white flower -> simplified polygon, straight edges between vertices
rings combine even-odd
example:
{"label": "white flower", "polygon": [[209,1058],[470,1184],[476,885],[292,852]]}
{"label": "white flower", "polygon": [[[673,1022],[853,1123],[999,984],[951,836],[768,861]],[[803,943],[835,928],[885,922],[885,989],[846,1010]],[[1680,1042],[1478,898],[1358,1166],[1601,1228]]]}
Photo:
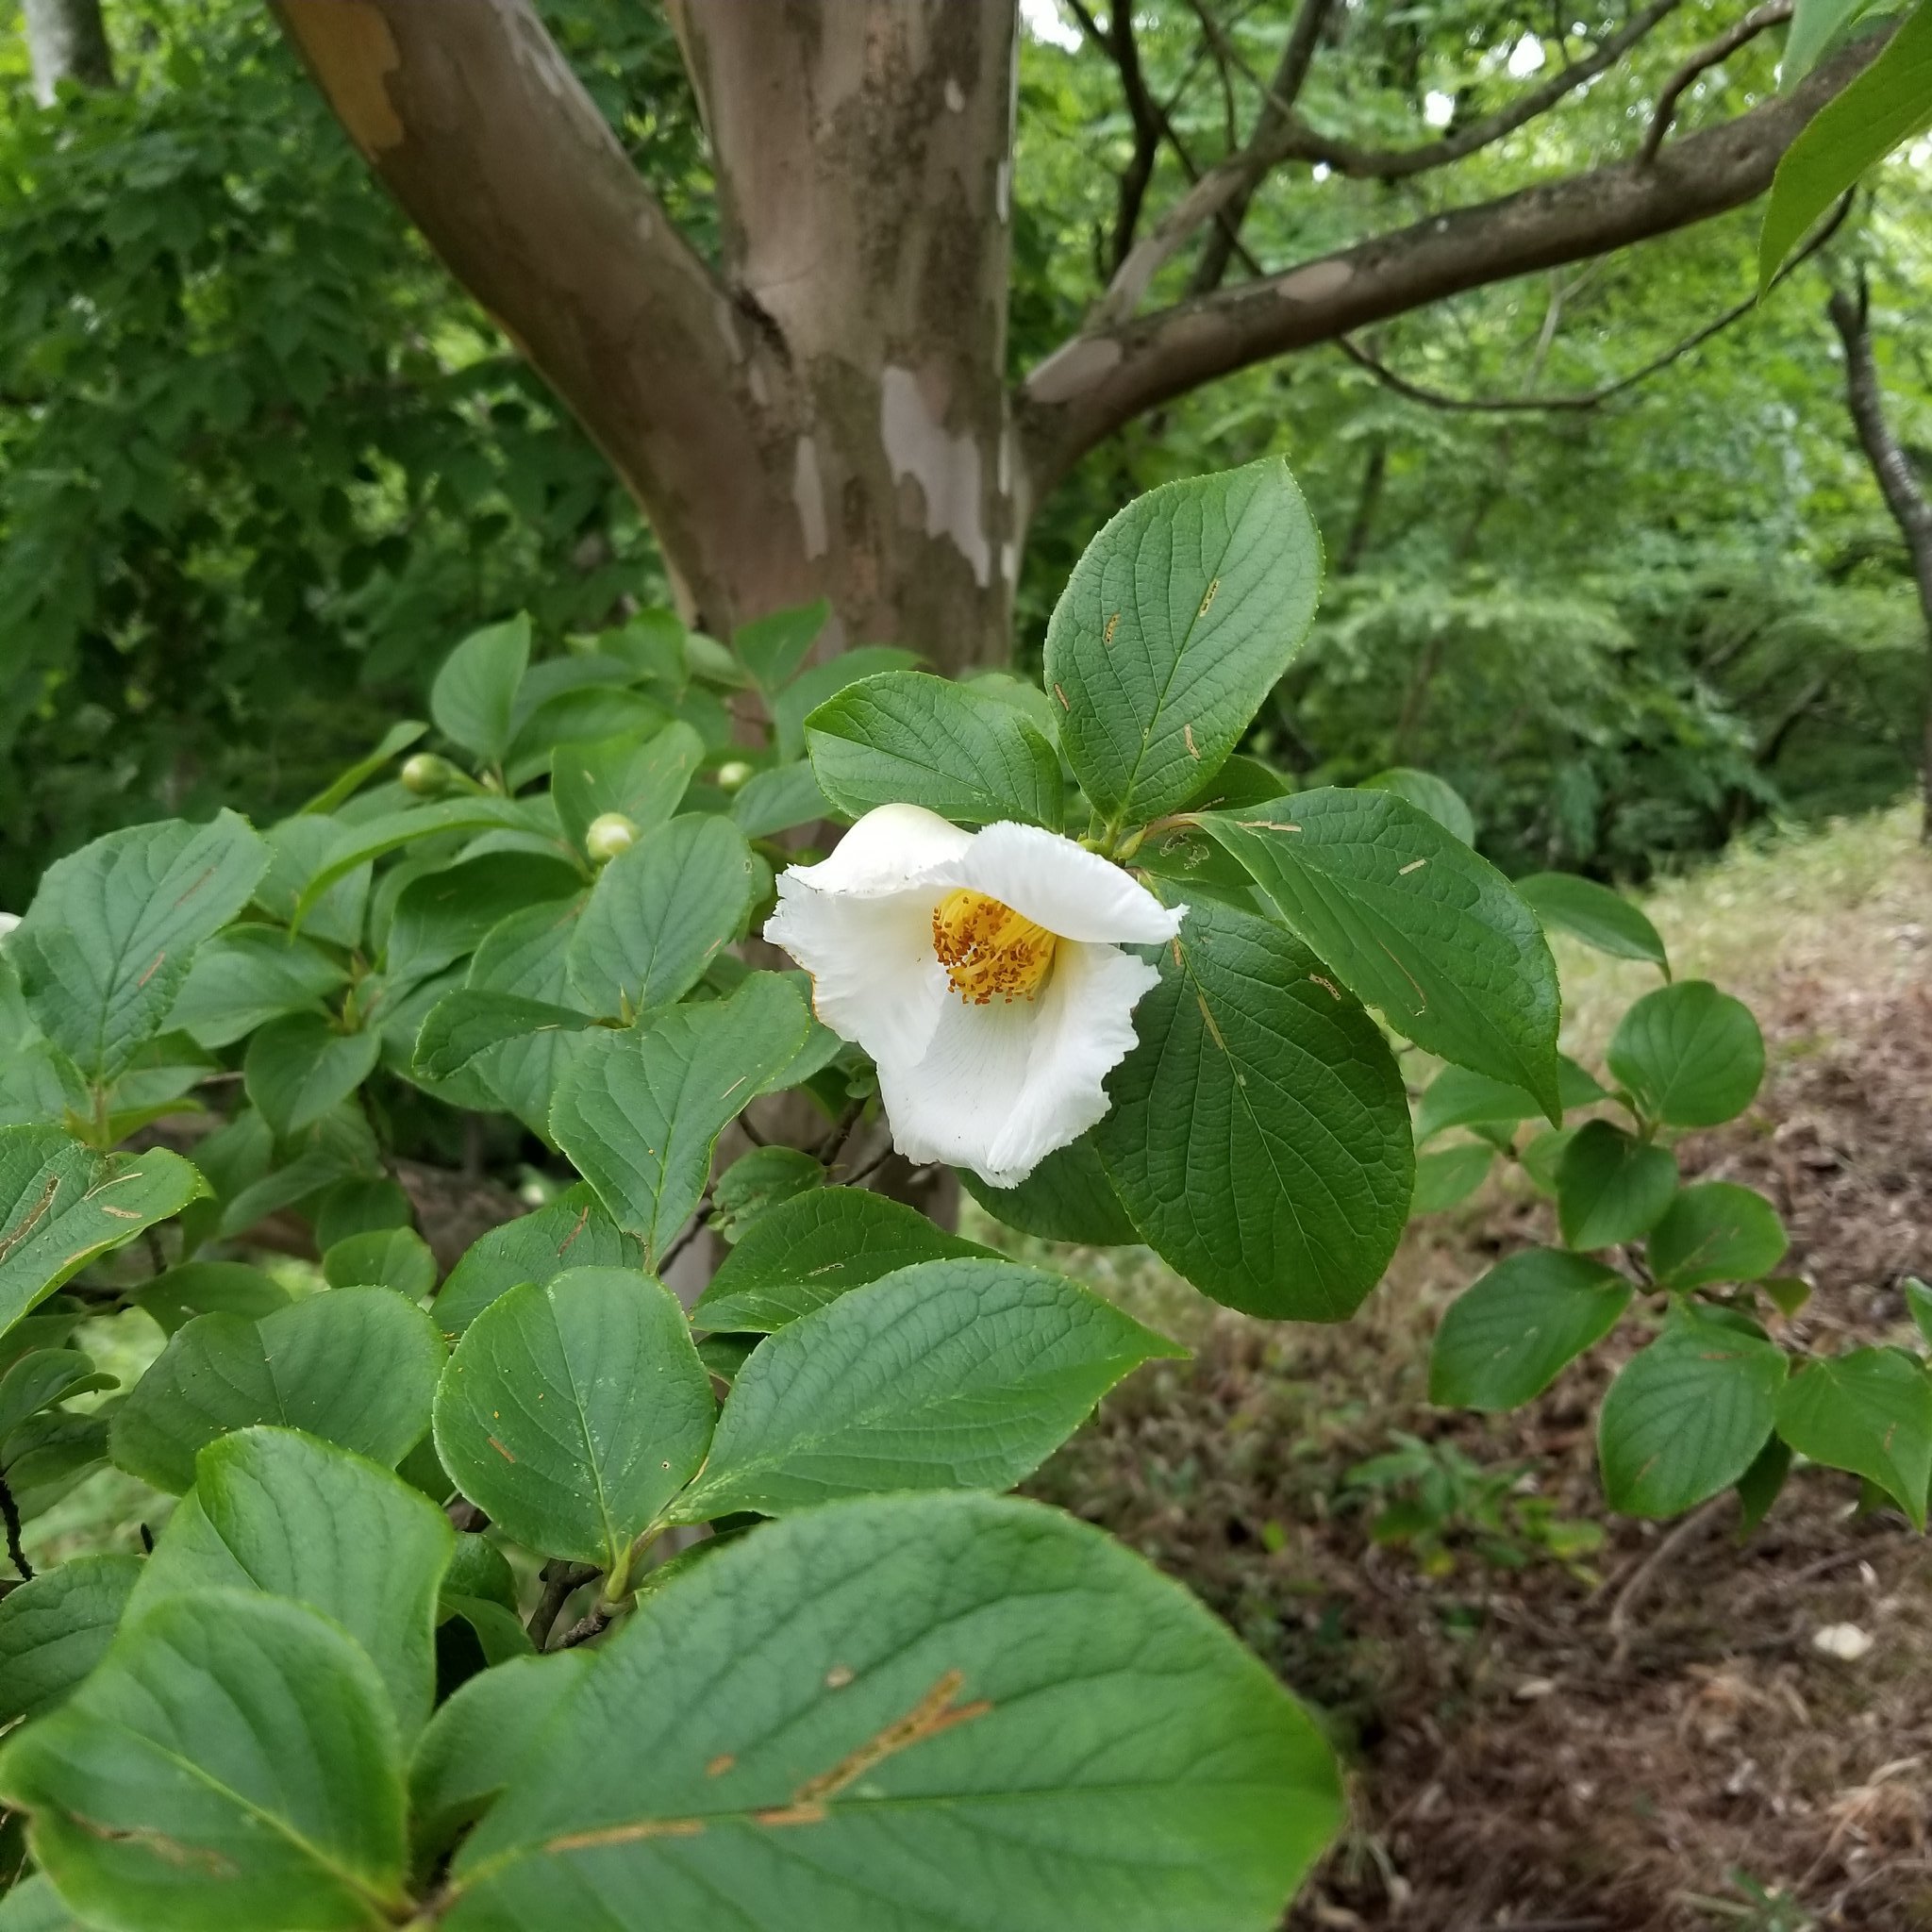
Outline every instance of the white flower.
{"label": "white flower", "polygon": [[919,806],[891,805],[864,815],[823,863],[790,868],[778,880],[779,903],[764,931],[812,975],[818,1018],[873,1057],[895,1147],[910,1161],[961,1164],[995,1187],[1017,1185],[1049,1154],[1069,1144],[1108,1110],[1103,1080],[1135,1045],[1131,1009],[1158,978],[1157,968],[1119,948],[1174,938],[1186,908],[1167,908],[1119,867],[1062,837],[1034,826],[1004,822],[969,834]]}

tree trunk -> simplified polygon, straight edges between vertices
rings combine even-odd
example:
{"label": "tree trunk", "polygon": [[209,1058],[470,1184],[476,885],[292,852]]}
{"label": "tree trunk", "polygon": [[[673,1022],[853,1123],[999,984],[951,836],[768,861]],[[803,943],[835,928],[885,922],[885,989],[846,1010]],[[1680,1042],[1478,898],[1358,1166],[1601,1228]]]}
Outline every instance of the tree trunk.
{"label": "tree trunk", "polygon": [[[1848,404],[1863,449],[1889,508],[1900,529],[1907,550],[1926,632],[1928,669],[1932,669],[1932,505],[1910,462],[1888,424],[1870,336],[1868,292],[1861,277],[1856,295],[1835,289],[1826,310],[1843,343]],[[1928,692],[1924,736],[1922,839],[1932,844],[1932,692]]]}
{"label": "tree trunk", "polygon": [[1024,508],[1016,495],[1005,375],[1016,14],[1010,0],[784,0],[671,7],[714,151],[724,250],[715,273],[678,236],[525,0],[473,0],[450,9],[412,0],[275,0],[281,21],[353,139],[463,284],[495,317],[591,432],[648,515],[689,616],[713,632],[824,595],[835,612],[823,650],[871,641],[906,642],[949,674],[1005,656]]}
{"label": "tree trunk", "polygon": [[42,108],[54,104],[59,83],[68,79],[91,88],[112,87],[114,79],[110,47],[104,25],[99,0],[23,0],[25,27],[30,59],[34,97]]}

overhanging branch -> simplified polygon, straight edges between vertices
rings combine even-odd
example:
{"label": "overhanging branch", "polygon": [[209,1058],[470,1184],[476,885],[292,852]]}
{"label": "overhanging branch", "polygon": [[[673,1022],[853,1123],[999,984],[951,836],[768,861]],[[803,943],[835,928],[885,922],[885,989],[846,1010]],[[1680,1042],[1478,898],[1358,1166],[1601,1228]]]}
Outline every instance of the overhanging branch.
{"label": "overhanging branch", "polygon": [[1426,220],[1263,279],[1213,292],[1118,325],[1083,331],[1036,368],[1023,384],[1018,412],[1036,500],[1091,446],[1142,411],[1225,375],[1291,351],[1334,341],[1361,327],[1466,291],[1624,247],[1741,206],[1766,190],[1783,151],[1817,108],[1874,58],[1884,39],[1877,36],[1843,52],[1792,92],[1666,147],[1651,161],[1624,161]]}

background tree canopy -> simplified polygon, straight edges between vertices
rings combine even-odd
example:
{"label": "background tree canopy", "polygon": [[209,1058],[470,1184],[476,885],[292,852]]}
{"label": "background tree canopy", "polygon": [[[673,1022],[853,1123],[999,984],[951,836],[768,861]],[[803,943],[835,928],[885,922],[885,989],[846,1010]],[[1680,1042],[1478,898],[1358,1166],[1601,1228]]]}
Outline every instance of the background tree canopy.
{"label": "background tree canopy", "polygon": [[[312,792],[388,710],[414,708],[448,643],[477,624],[524,608],[553,639],[670,595],[654,541],[612,471],[375,187],[264,10],[231,0],[120,0],[106,8],[119,85],[35,106],[21,35],[0,34],[0,903],[20,903],[47,859],[116,824],[235,801],[268,814]],[[1632,250],[1458,295],[1332,346],[1244,370],[1142,415],[1098,446],[1035,510],[1017,591],[1016,650],[1037,657],[1049,605],[1087,534],[1118,504],[1160,481],[1283,452],[1308,488],[1335,579],[1313,644],[1257,730],[1258,747],[1302,779],[1354,781],[1396,761],[1440,769],[1475,804],[1485,848],[1511,870],[1561,864],[1638,875],[1768,809],[1817,815],[1893,795],[1911,779],[1926,663],[1906,559],[1857,445],[1816,265],[1709,340],[1592,408],[1459,407],[1595,395],[1666,356],[1752,294],[1756,215],[1743,210]],[[1266,101],[1294,9],[1158,5],[1131,15],[1138,103],[1124,87],[1114,22],[1032,6],[1021,51],[1009,367],[1016,379],[1076,330],[1120,266],[1125,235],[1154,233],[1197,174],[1238,149]],[[1596,162],[1628,142],[1684,57],[1730,23],[1720,6],[1684,6],[1587,88],[1440,175],[1353,179],[1328,163],[1291,161],[1266,175],[1214,274],[1314,253]],[[1397,148],[1471,125],[1618,30],[1622,19],[1580,22],[1560,50],[1524,9],[1459,4],[1354,14],[1309,76],[1307,115],[1370,147]],[[548,24],[661,203],[702,250],[718,235],[709,155],[671,29],[658,9],[599,3],[545,8]],[[1924,158],[1906,154],[1831,246],[1869,274],[1882,377],[1907,450],[1932,439],[1923,346],[1905,325],[1928,264]],[[1773,91],[1774,33],[1701,75],[1677,108],[1683,127],[1717,121]],[[1203,258],[1161,266],[1154,293],[1199,286]]]}

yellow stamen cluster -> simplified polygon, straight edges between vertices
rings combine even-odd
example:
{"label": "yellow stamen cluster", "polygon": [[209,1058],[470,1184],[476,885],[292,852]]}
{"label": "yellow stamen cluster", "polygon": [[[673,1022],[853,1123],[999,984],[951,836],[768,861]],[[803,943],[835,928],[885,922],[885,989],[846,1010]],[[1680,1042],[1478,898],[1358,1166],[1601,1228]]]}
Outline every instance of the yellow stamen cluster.
{"label": "yellow stamen cluster", "polygon": [[1034,997],[1049,974],[1058,942],[1056,936],[993,897],[966,889],[955,889],[936,907],[931,919],[935,954],[945,968],[950,985],[965,1003],[986,1006],[998,996],[1006,1001]]}

